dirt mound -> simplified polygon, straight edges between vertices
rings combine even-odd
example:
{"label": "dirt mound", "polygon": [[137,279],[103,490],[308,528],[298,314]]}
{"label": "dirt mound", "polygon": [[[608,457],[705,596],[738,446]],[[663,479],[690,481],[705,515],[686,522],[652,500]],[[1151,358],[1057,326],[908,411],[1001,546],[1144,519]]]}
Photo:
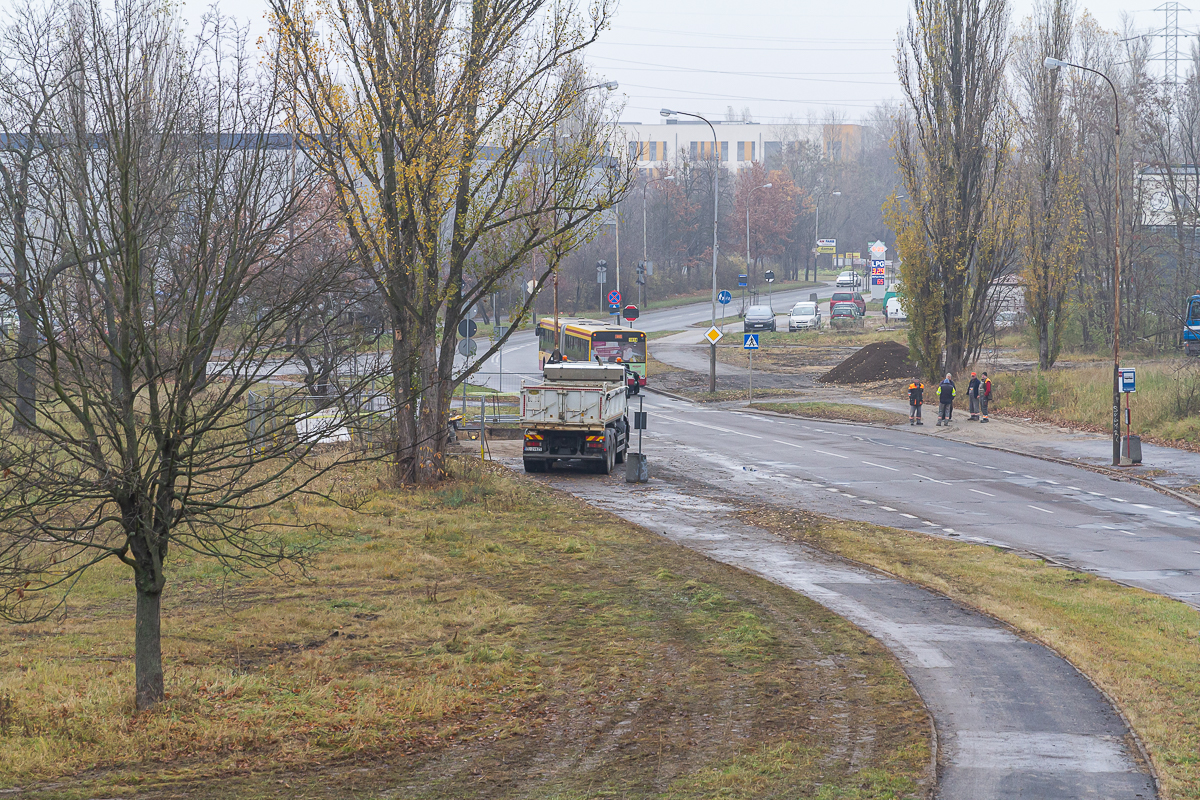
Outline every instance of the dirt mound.
{"label": "dirt mound", "polygon": [[896,342],[877,342],[865,346],[828,372],[818,378],[818,382],[830,384],[853,384],[884,380],[905,379],[918,376],[919,372],[915,366],[909,362],[909,347]]}

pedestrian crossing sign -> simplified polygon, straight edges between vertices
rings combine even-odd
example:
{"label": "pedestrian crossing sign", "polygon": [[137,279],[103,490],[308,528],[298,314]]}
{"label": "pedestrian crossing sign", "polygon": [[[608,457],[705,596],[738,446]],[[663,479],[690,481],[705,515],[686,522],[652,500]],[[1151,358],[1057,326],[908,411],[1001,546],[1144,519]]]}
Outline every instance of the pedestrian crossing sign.
{"label": "pedestrian crossing sign", "polygon": [[744,342],[743,346],[745,350],[754,350],[759,349],[759,336],[755,333],[744,333]]}

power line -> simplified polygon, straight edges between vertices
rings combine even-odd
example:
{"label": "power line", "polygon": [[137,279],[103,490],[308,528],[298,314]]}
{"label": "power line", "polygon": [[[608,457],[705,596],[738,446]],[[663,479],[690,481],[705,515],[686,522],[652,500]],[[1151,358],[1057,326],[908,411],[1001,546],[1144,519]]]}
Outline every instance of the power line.
{"label": "power line", "polygon": [[[896,85],[896,81],[864,81],[809,77],[799,77],[811,73],[765,73],[678,67],[670,65],[664,65],[638,61],[601,56],[593,56],[597,59],[655,68],[650,71],[717,74],[744,77],[752,77],[785,80],[840,84],[871,85]],[[885,72],[859,74],[890,74]],[[641,71],[631,69],[625,68],[629,71]],[[824,73],[828,74],[842,74],[840,73]]]}

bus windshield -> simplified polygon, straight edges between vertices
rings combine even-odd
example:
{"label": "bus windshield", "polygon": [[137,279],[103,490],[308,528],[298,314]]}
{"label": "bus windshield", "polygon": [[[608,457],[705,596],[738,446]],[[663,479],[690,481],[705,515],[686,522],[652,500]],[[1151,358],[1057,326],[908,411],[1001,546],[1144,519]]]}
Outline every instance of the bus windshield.
{"label": "bus windshield", "polygon": [[1188,324],[1200,324],[1200,299],[1193,299],[1190,303],[1187,318]]}
{"label": "bus windshield", "polygon": [[646,357],[646,343],[645,338],[640,332],[622,333],[603,331],[593,333],[592,346],[592,351],[595,356],[599,356],[600,360],[606,363],[615,363],[619,357],[623,363],[636,364],[645,363]]}

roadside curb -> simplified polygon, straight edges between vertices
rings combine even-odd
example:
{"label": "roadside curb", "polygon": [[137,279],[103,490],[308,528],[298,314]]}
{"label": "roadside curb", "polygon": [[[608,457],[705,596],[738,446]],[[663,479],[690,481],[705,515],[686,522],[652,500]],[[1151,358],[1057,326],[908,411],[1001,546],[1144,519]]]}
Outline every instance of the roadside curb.
{"label": "roadside curb", "polygon": [[643,389],[647,392],[664,396],[675,400],[692,403],[696,401],[682,395],[660,389],[647,386]]}
{"label": "roadside curb", "polygon": [[1123,473],[1108,467],[1053,456],[1018,450],[997,445],[943,438],[932,434],[903,430],[908,426],[894,425],[882,425],[875,423],[809,417],[747,407],[740,409],[729,409],[739,413],[747,413],[784,418],[799,419],[824,423],[863,426],[900,431],[914,435],[920,435],[946,441],[951,441],[1013,455],[1030,457],[1040,460],[1083,469],[1121,481],[1136,483],[1173,498],[1189,506],[1200,510],[1200,499],[1192,498],[1183,493],[1138,476]]}

